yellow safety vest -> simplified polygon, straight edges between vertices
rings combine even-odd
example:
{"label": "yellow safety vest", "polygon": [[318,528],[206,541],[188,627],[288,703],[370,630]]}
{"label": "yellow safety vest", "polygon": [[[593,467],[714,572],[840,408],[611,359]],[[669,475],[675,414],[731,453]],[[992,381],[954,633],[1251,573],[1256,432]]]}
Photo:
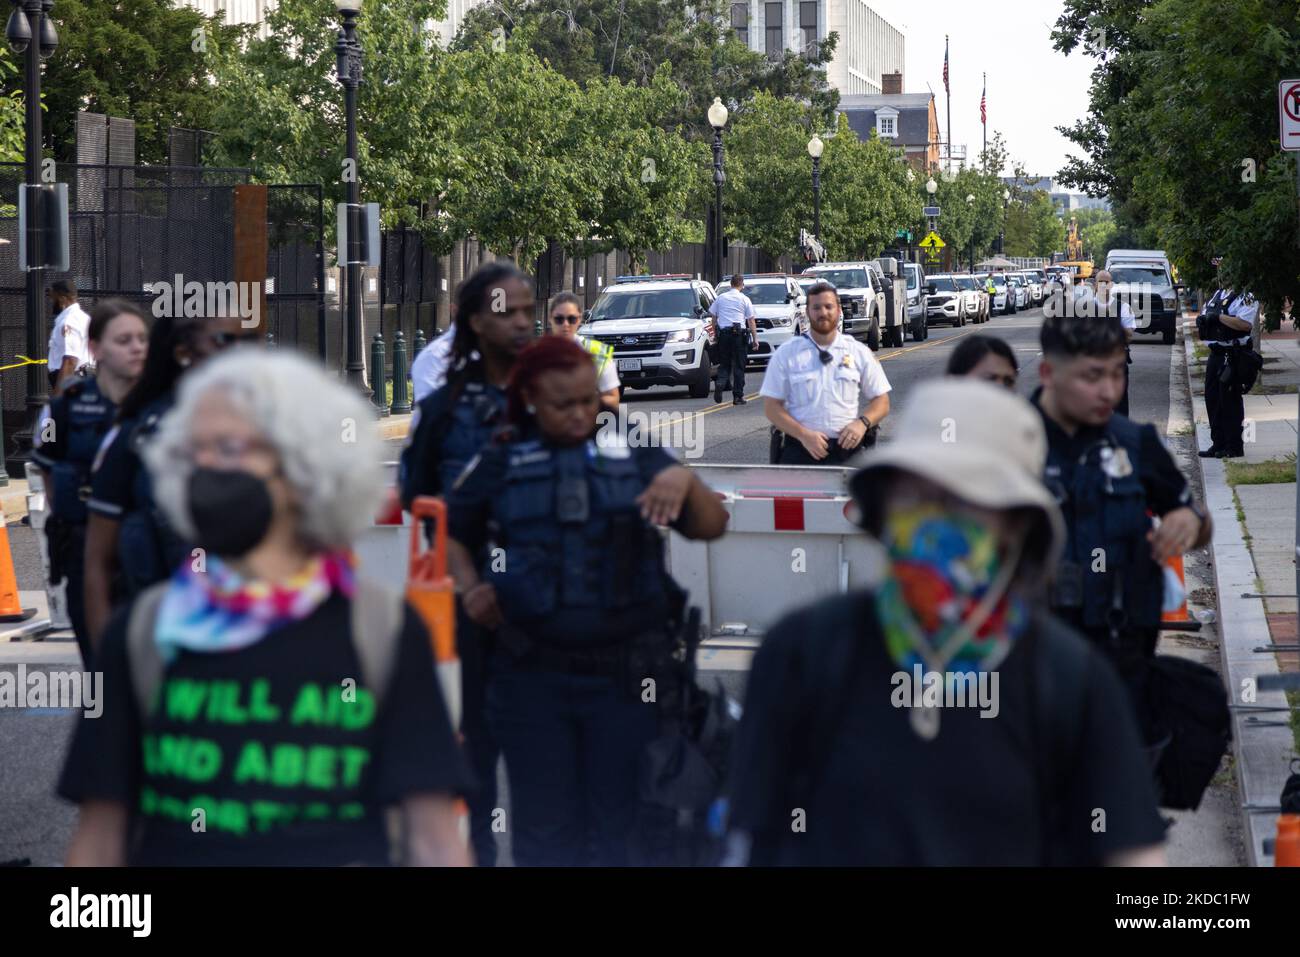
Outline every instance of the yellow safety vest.
{"label": "yellow safety vest", "polygon": [[598,376],[603,372],[605,367],[613,359],[613,347],[598,340],[591,339],[581,336],[576,336],[576,341],[592,358],[596,366]]}

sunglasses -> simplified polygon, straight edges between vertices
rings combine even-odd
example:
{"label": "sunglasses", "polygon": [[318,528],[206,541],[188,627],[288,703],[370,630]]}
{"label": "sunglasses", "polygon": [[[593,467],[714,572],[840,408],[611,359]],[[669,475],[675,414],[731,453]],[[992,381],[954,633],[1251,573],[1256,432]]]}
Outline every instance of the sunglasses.
{"label": "sunglasses", "polygon": [[564,315],[553,315],[550,320],[557,324],[578,324],[581,320],[581,316],[577,314],[568,314]]}
{"label": "sunglasses", "polygon": [[211,336],[213,343],[220,347],[223,347],[238,343],[252,343],[261,341],[261,336],[256,331],[243,333],[215,332]]}

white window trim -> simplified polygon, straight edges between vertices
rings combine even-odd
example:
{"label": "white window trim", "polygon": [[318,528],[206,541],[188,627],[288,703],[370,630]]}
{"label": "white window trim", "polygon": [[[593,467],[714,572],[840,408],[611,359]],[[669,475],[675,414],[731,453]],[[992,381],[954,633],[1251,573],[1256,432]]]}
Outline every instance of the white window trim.
{"label": "white window trim", "polygon": [[[877,135],[882,138],[897,139],[899,135],[898,128],[899,111],[891,107],[882,107],[876,111],[876,127]],[[886,120],[890,121],[891,131],[886,132],[884,124]]]}

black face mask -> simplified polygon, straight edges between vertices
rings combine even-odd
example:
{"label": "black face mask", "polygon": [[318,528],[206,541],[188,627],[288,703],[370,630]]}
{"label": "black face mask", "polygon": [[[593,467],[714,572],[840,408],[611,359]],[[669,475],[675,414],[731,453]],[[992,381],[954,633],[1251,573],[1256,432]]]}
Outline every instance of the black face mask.
{"label": "black face mask", "polygon": [[273,503],[265,481],[243,470],[222,470],[199,467],[192,472],[188,485],[190,515],[197,534],[196,545],[222,557],[238,558],[248,553],[264,539],[269,529],[273,514]]}

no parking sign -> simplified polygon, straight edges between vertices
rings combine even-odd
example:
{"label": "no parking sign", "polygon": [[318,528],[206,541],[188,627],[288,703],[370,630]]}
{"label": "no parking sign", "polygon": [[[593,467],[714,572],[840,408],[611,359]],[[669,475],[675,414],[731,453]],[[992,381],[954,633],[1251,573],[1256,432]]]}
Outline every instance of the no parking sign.
{"label": "no parking sign", "polygon": [[1279,135],[1282,149],[1288,151],[1300,151],[1300,79],[1290,79],[1279,82]]}

